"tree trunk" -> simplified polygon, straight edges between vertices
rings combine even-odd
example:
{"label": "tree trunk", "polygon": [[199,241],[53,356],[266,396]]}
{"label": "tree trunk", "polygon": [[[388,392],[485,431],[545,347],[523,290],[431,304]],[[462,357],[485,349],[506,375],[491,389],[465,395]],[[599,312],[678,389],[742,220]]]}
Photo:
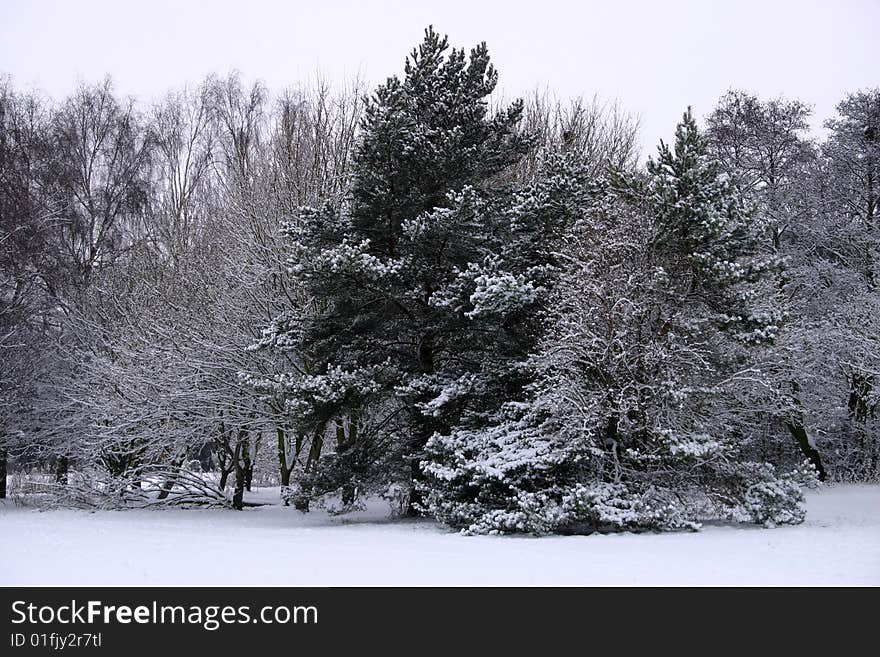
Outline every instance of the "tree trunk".
{"label": "tree trunk", "polygon": [[233,456],[233,464],[235,475],[233,498],[233,509],[238,510],[243,510],[243,495],[245,487],[245,479],[246,471],[243,456],[243,452],[247,453],[247,434],[244,430],[239,430],[239,438]]}
{"label": "tree trunk", "polygon": [[[175,483],[176,483],[178,476],[173,472],[163,483],[160,491],[157,497],[158,500],[162,500],[166,499],[172,490]],[[172,460],[171,463],[172,470],[178,469],[183,463],[185,459],[185,456],[181,456],[180,458]]]}
{"label": "tree trunk", "polygon": [[228,481],[228,477],[232,470],[233,469],[227,469],[221,468],[221,474],[219,482],[219,486],[220,490],[225,490]]}
{"label": "tree trunk", "polygon": [[[358,433],[359,411],[353,410],[349,417],[349,424],[347,440],[347,444],[351,449],[356,447],[358,440]],[[357,490],[355,484],[350,484],[343,492],[343,503],[347,505],[353,504],[356,498]]]}
{"label": "tree trunk", "polygon": [[229,476],[233,469],[231,453],[227,442],[218,443],[215,452],[217,462],[220,472],[219,487],[221,491],[225,490]]}
{"label": "tree trunk", "polygon": [[3,448],[0,452],[0,499],[5,499],[7,495],[7,451]]}
{"label": "tree trunk", "polygon": [[243,451],[243,473],[245,489],[249,492],[251,491],[251,487],[253,475],[254,461],[250,452],[250,439],[246,437]]}
{"label": "tree trunk", "polygon": [[785,425],[797,442],[802,452],[809,460],[813,465],[817,471],[818,479],[823,482],[828,478],[819,453],[809,442],[806,431],[802,424],[788,421]]}
{"label": "tree trunk", "polygon": [[253,477],[254,465],[252,460],[248,460],[246,466],[244,470],[245,482],[245,488],[249,493],[252,489],[252,481]]}
{"label": "tree trunk", "polygon": [[235,480],[233,496],[233,509],[241,511],[243,508],[244,478],[244,469],[238,464],[235,469]]}
{"label": "tree trunk", "polygon": [[417,487],[419,481],[423,479],[423,474],[420,467],[420,460],[416,455],[411,459],[410,469],[410,473],[411,482],[409,499],[407,509],[405,515],[409,517],[417,517],[421,515],[420,507],[423,500],[420,492]]}
{"label": "tree trunk", "polygon": [[68,483],[69,465],[69,460],[67,456],[59,456],[56,462],[56,466],[55,483],[65,485]]}
{"label": "tree trunk", "polygon": [[[424,454],[424,450],[427,443],[436,430],[444,431],[449,428],[441,425],[441,421],[422,415],[420,411],[415,411],[415,415],[412,421],[415,426],[413,446],[413,452],[410,457],[410,490],[408,506],[405,515],[411,517],[417,517],[422,515],[420,508],[423,501],[421,493],[418,489],[419,485],[425,478],[420,466],[420,462]],[[433,332],[429,332],[423,335],[418,347],[418,358],[420,370],[425,373],[429,374],[435,371],[435,346],[434,342],[435,336]],[[433,290],[426,289],[426,299]],[[424,396],[417,401],[429,401]]]}
{"label": "tree trunk", "polygon": [[243,510],[244,478],[244,468],[238,463],[235,468],[235,480],[233,496],[233,508],[236,510]]}
{"label": "tree trunk", "polygon": [[289,506],[289,498],[284,492],[290,486],[290,476],[292,471],[292,467],[289,468],[287,464],[287,456],[286,441],[284,429],[276,426],[279,465],[280,471],[280,479],[282,494],[282,502],[284,506]]}
{"label": "tree trunk", "polygon": [[[304,468],[304,473],[307,475],[314,471],[320,458],[323,446],[323,433],[326,426],[326,421],[323,421],[314,431],[311,444]],[[302,489],[293,501],[294,508],[302,512],[309,512],[310,506],[310,502],[309,498],[310,492],[308,489]]]}
{"label": "tree trunk", "polygon": [[[353,414],[349,420],[349,435],[346,436],[345,424],[344,419],[340,418],[336,419],[336,428],[337,454],[341,455],[353,444],[351,439],[356,436],[356,429],[352,429],[356,422],[356,418]],[[352,479],[353,472],[349,466],[347,481],[342,486],[341,500],[344,507],[352,505],[356,496],[356,489]],[[351,459],[348,464],[352,465]],[[351,433],[354,432],[354,437]]]}
{"label": "tree trunk", "polygon": [[[818,479],[824,482],[827,478],[827,474],[818,451],[810,444],[805,427],[803,425],[802,416],[799,412],[800,419],[796,420],[788,420],[785,424],[789,431],[795,439],[804,456],[812,463],[817,472]],[[794,401],[797,407],[801,408],[801,402],[798,395],[800,388],[798,381],[792,381],[791,384]]]}
{"label": "tree trunk", "polygon": [[314,434],[305,467],[305,472],[310,472],[315,468],[321,453],[323,444],[323,437],[321,431],[316,431]]}
{"label": "tree trunk", "polygon": [[171,476],[166,479],[163,483],[159,493],[157,496],[157,500],[163,500],[167,498],[173,488],[176,478],[177,477]]}

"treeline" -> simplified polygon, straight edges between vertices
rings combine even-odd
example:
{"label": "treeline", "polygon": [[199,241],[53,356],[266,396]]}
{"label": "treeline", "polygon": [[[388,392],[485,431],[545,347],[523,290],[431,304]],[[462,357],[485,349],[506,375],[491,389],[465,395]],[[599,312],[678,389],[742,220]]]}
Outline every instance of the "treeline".
{"label": "treeline", "polygon": [[703,518],[724,517],[770,524],[801,521],[801,486],[813,479],[871,480],[880,474],[875,378],[880,367],[880,310],[877,271],[880,182],[880,89],[853,93],[841,102],[822,142],[807,136],[809,108],[799,101],[763,100],[739,91],[725,95],[700,129],[688,110],[670,143],[643,167],[638,162],[638,123],[617,106],[536,96],[504,106],[492,100],[498,78],[484,44],[465,53],[430,29],[397,76],[367,95],[359,82],[340,88],[321,83],[272,96],[260,83],[246,88],[237,76],[210,78],[148,107],[118,97],[110,82],[80,88],[60,104],[0,85],[0,354],[0,496],[5,495],[6,469],[51,469],[55,503],[227,503],[241,509],[257,463],[273,463],[285,501],[302,510],[329,496],[350,509],[368,495],[383,494],[402,511],[429,514],[468,532],[579,532],[609,529],[694,527]]}

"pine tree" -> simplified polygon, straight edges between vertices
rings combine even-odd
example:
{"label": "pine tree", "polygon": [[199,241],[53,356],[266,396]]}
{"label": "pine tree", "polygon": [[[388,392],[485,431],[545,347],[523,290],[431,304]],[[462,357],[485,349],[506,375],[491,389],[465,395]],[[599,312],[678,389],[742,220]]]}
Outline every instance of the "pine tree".
{"label": "pine tree", "polygon": [[304,318],[285,318],[271,329],[269,341],[297,344],[306,376],[288,391],[317,441],[331,423],[337,424],[337,450],[324,462],[338,473],[335,478],[418,477],[418,461],[424,444],[435,431],[445,428],[440,417],[422,411],[434,396],[438,382],[450,379],[443,372],[458,367],[461,348],[472,336],[466,314],[441,302],[442,290],[485,259],[494,247],[497,225],[485,220],[496,189],[504,185],[503,172],[527,151],[530,141],[516,131],[523,103],[490,113],[488,99],[498,80],[484,43],[469,52],[449,48],[447,40],[429,28],[422,43],[408,57],[403,79],[392,77],[368,100],[354,159],[354,181],[347,202],[304,209],[288,231],[293,240],[292,269],[308,285],[315,309]]}

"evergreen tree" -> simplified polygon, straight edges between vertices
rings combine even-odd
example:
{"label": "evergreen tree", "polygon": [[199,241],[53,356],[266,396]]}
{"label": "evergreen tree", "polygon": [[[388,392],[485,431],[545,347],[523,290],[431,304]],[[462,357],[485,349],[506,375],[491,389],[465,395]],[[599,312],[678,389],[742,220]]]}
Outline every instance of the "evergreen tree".
{"label": "evergreen tree", "polygon": [[282,318],[269,331],[265,344],[294,343],[299,347],[306,375],[286,392],[301,407],[301,415],[317,439],[333,421],[337,423],[337,450],[326,463],[342,477],[368,477],[371,460],[392,458],[381,473],[401,477],[403,458],[410,461],[408,477],[418,477],[418,462],[423,445],[436,430],[445,428],[440,417],[423,411],[441,384],[452,378],[444,373],[461,367],[462,348],[474,336],[464,311],[444,303],[442,290],[483,261],[496,246],[498,224],[488,220],[496,188],[503,185],[502,173],[528,150],[530,141],[516,131],[522,110],[521,101],[492,114],[487,100],[498,80],[484,43],[469,52],[449,48],[447,40],[429,28],[423,41],[407,59],[404,78],[390,77],[368,101],[355,154],[352,190],[346,202],[304,209],[288,229],[294,246],[292,269],[308,284],[315,310],[304,317]]}

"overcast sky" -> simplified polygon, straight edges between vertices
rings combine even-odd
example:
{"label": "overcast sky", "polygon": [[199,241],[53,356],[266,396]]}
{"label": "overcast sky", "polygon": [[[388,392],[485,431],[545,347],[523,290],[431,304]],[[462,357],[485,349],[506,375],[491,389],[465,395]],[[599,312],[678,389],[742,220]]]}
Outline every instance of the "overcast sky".
{"label": "overcast sky", "polygon": [[684,108],[690,103],[699,117],[705,115],[727,88],[742,88],[767,97],[781,94],[801,99],[815,106],[814,126],[818,128],[846,92],[880,85],[880,0],[665,0],[623,0],[439,1],[245,0],[188,1],[184,0],[0,0],[0,72],[11,74],[18,86],[39,89],[56,98],[68,93],[79,80],[95,81],[110,73],[120,91],[148,101],[173,86],[197,81],[210,72],[241,71],[248,80],[258,78],[276,90],[314,76],[317,70],[333,80],[359,73],[371,85],[402,69],[403,61],[428,24],[449,35],[452,45],[469,47],[486,40],[499,73],[505,96],[515,96],[546,85],[561,96],[586,95],[618,100],[629,110],[641,116],[643,145],[651,151],[658,138],[669,138]]}

